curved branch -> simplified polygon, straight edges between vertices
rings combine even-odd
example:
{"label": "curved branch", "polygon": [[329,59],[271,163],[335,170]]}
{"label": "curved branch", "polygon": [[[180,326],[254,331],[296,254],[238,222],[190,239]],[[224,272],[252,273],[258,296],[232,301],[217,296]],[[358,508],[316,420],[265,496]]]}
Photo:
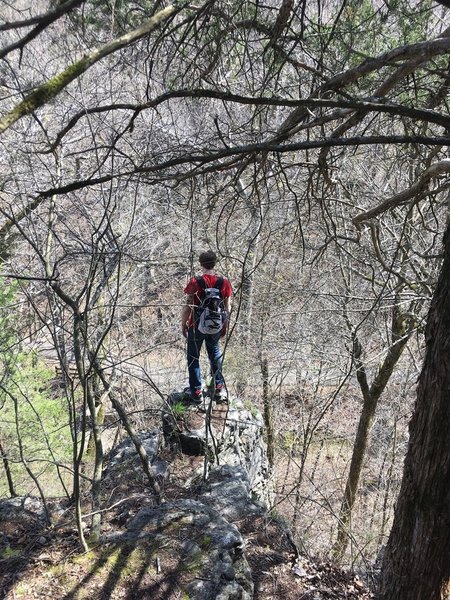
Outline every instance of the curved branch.
{"label": "curved branch", "polygon": [[29,26],[37,24],[37,26],[17,41],[7,46],[0,50],[0,59],[4,58],[11,51],[21,48],[21,49],[29,42],[35,38],[49,25],[62,16],[85,2],[87,0],[69,0],[44,14],[24,21],[14,22],[8,22],[0,25],[0,31]]}
{"label": "curved branch", "polygon": [[409,188],[387,199],[377,206],[354,217],[351,221],[358,227],[363,223],[370,220],[379,215],[397,206],[399,206],[415,198],[415,202],[424,196],[431,181],[444,174],[450,173],[450,159],[445,159],[436,163],[424,171],[419,179]]}
{"label": "curved branch", "polygon": [[[416,57],[415,59],[401,66],[384,81],[373,94],[375,98],[380,99],[386,97],[389,92],[401,81],[411,74],[423,62],[421,57]],[[353,128],[362,121],[366,113],[365,111],[357,110],[356,112],[352,112],[345,122],[340,125],[336,129],[331,135],[333,137],[341,137],[348,131]],[[322,149],[318,158],[318,163],[324,166],[329,149]]]}
{"label": "curved branch", "polygon": [[[401,61],[417,61],[417,65],[425,63],[435,56],[446,54],[450,52],[450,27],[437,39],[400,47],[374,58],[367,59],[356,67],[347,71],[338,74],[330,79],[313,92],[312,96],[319,97],[327,92],[335,92],[344,87],[355,82],[364,76],[385,66],[391,66]],[[283,139],[292,133],[295,128],[308,114],[303,107],[299,107],[292,112],[279,127],[275,140]]]}
{"label": "curved branch", "polygon": [[52,22],[76,6],[85,2],[87,0],[67,0],[48,12],[27,19],[16,21],[7,21],[4,23],[0,24],[0,31],[2,31],[27,27],[34,25],[43,23],[48,24]]}
{"label": "curved branch", "polygon": [[[134,121],[138,114],[145,110],[155,108],[163,103],[173,99],[190,98],[194,99],[207,98],[245,105],[265,106],[324,108],[336,108],[346,110],[355,110],[359,113],[380,112],[409,118],[439,125],[446,129],[450,129],[450,116],[428,109],[418,109],[391,103],[384,102],[380,99],[360,100],[336,100],[317,98],[313,98],[293,100],[277,97],[253,97],[223,92],[211,89],[182,89],[176,91],[166,92],[143,104],[129,103],[122,103],[91,107],[83,110],[73,115],[65,127],[59,132],[51,146],[45,153],[53,152],[65,136],[78,122],[83,117],[94,114],[99,114],[115,110],[128,110],[134,113],[130,121]],[[326,121],[342,118],[343,114],[339,112]],[[337,134],[332,136],[338,138]]]}
{"label": "curved branch", "polygon": [[[421,144],[433,146],[450,145],[450,137],[402,136],[374,136],[372,137],[357,137],[340,139],[336,138],[287,144],[279,144],[271,142],[265,142],[234,147],[224,148],[199,154],[185,154],[170,159],[166,161],[148,166],[143,165],[134,169],[80,181],[74,181],[62,186],[41,191],[36,195],[24,209],[0,227],[0,241],[8,235],[12,228],[41,204],[44,200],[55,195],[61,195],[112,181],[121,177],[130,177],[145,174],[157,174],[157,178],[148,184],[171,180],[175,181],[217,170],[225,171],[236,167],[237,161],[243,158],[250,160],[256,160],[259,154],[267,152],[282,153],[294,152],[331,146],[347,146],[389,144]],[[175,172],[171,169],[184,165],[193,165],[192,170],[186,173]],[[226,158],[230,161],[225,164],[219,162]],[[164,170],[168,171],[165,175]]]}
{"label": "curved branch", "polygon": [[279,144],[271,142],[264,142],[224,148],[217,150],[206,150],[200,154],[189,154],[185,152],[181,155],[149,166],[142,165],[130,170],[81,181],[75,181],[66,185],[41,191],[33,201],[33,209],[38,205],[34,204],[39,198],[43,199],[50,197],[54,194],[61,195],[87,187],[105,183],[120,177],[129,177],[134,175],[158,173],[157,181],[176,180],[181,175],[172,171],[164,175],[162,171],[169,170],[182,165],[194,165],[195,173],[200,166],[213,164],[213,169],[225,169],[223,164],[218,165],[214,163],[226,158],[252,157],[256,159],[259,154],[264,152],[285,153],[320,148],[328,146],[348,146],[386,144],[422,144],[434,146],[445,145],[450,145],[450,137],[406,136],[366,136],[347,138],[331,138],[322,140],[306,141],[288,144]]}

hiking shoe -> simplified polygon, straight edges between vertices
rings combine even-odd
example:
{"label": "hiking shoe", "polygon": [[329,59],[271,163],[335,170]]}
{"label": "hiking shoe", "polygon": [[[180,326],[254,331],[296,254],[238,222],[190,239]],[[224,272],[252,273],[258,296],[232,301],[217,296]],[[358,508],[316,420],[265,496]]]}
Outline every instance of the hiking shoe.
{"label": "hiking shoe", "polygon": [[203,399],[203,395],[202,390],[195,390],[189,394],[189,401],[193,404],[194,404],[198,405],[202,403]]}
{"label": "hiking shoe", "polygon": [[227,402],[228,398],[227,392],[224,384],[217,384],[214,391],[214,400],[218,403],[223,403]]}

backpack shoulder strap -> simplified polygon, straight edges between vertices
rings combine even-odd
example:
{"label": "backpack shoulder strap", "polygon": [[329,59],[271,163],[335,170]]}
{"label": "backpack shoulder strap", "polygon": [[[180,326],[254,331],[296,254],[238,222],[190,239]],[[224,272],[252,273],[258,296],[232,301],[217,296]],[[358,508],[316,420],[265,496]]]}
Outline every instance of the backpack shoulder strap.
{"label": "backpack shoulder strap", "polygon": [[217,280],[215,286],[221,293],[221,289],[224,282],[224,279],[221,275]]}
{"label": "backpack shoulder strap", "polygon": [[195,279],[200,288],[204,291],[206,288],[206,283],[203,277],[204,276],[196,276]]}

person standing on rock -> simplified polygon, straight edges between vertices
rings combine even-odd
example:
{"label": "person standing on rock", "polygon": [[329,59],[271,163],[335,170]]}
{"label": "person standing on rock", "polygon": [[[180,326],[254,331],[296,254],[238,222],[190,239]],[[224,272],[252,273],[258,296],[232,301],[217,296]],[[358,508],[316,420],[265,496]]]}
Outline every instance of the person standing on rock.
{"label": "person standing on rock", "polygon": [[228,279],[215,273],[214,269],[217,262],[217,256],[212,250],[200,253],[199,258],[202,276],[192,277],[184,289],[187,298],[182,310],[181,323],[183,336],[187,338],[187,357],[189,376],[189,392],[190,400],[196,404],[201,404],[203,396],[201,378],[200,359],[200,352],[204,341],[208,355],[212,380],[212,394],[217,403],[228,400],[222,372],[222,356],[219,344],[219,339],[226,334],[231,306],[232,287]]}

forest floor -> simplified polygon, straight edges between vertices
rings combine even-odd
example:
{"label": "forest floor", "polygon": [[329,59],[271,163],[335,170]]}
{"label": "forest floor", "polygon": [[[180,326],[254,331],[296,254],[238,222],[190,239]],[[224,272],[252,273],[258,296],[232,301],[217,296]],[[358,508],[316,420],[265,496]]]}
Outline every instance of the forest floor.
{"label": "forest floor", "polygon": [[[20,528],[14,526],[14,536],[21,535],[14,545],[15,556],[0,560],[0,598],[6,600],[21,599],[64,600],[87,599],[96,600],[119,599],[134,600],[141,599],[166,600],[185,599],[181,584],[185,574],[179,565],[164,560],[164,554],[160,553],[161,559],[159,569],[149,549],[143,546],[119,552],[103,546],[96,547],[86,554],[80,554],[75,532],[36,531],[35,524],[23,518]],[[357,576],[328,564],[306,561],[292,569],[292,551],[281,542],[279,527],[276,523],[265,519],[257,519],[244,525],[241,531],[246,541],[246,553],[252,572],[255,589],[254,600],[329,600],[333,599],[368,600],[373,597]],[[3,535],[8,530],[3,523]]]}
{"label": "forest floor", "polygon": [[[98,545],[86,553],[81,553],[74,523],[62,520],[51,528],[41,527],[31,513],[24,511],[18,519],[0,522],[0,598],[6,600],[24,599],[95,600],[120,599],[185,600],[181,585],[187,571],[169,555],[160,550],[157,556],[150,546],[141,545],[133,548],[119,548],[109,545]],[[373,597],[361,580],[352,573],[327,563],[304,559],[293,566],[295,557],[278,520],[267,516],[236,523],[246,543],[245,552],[251,568],[255,589],[254,600],[329,600],[333,599],[368,600]],[[138,512],[143,505],[150,502],[148,491],[143,485],[134,484],[120,505],[105,514],[103,529],[105,533],[121,532],[128,519]],[[187,472],[201,459],[182,457],[173,461],[171,466],[172,482],[165,491],[170,499],[181,498],[182,488],[179,484]]]}

